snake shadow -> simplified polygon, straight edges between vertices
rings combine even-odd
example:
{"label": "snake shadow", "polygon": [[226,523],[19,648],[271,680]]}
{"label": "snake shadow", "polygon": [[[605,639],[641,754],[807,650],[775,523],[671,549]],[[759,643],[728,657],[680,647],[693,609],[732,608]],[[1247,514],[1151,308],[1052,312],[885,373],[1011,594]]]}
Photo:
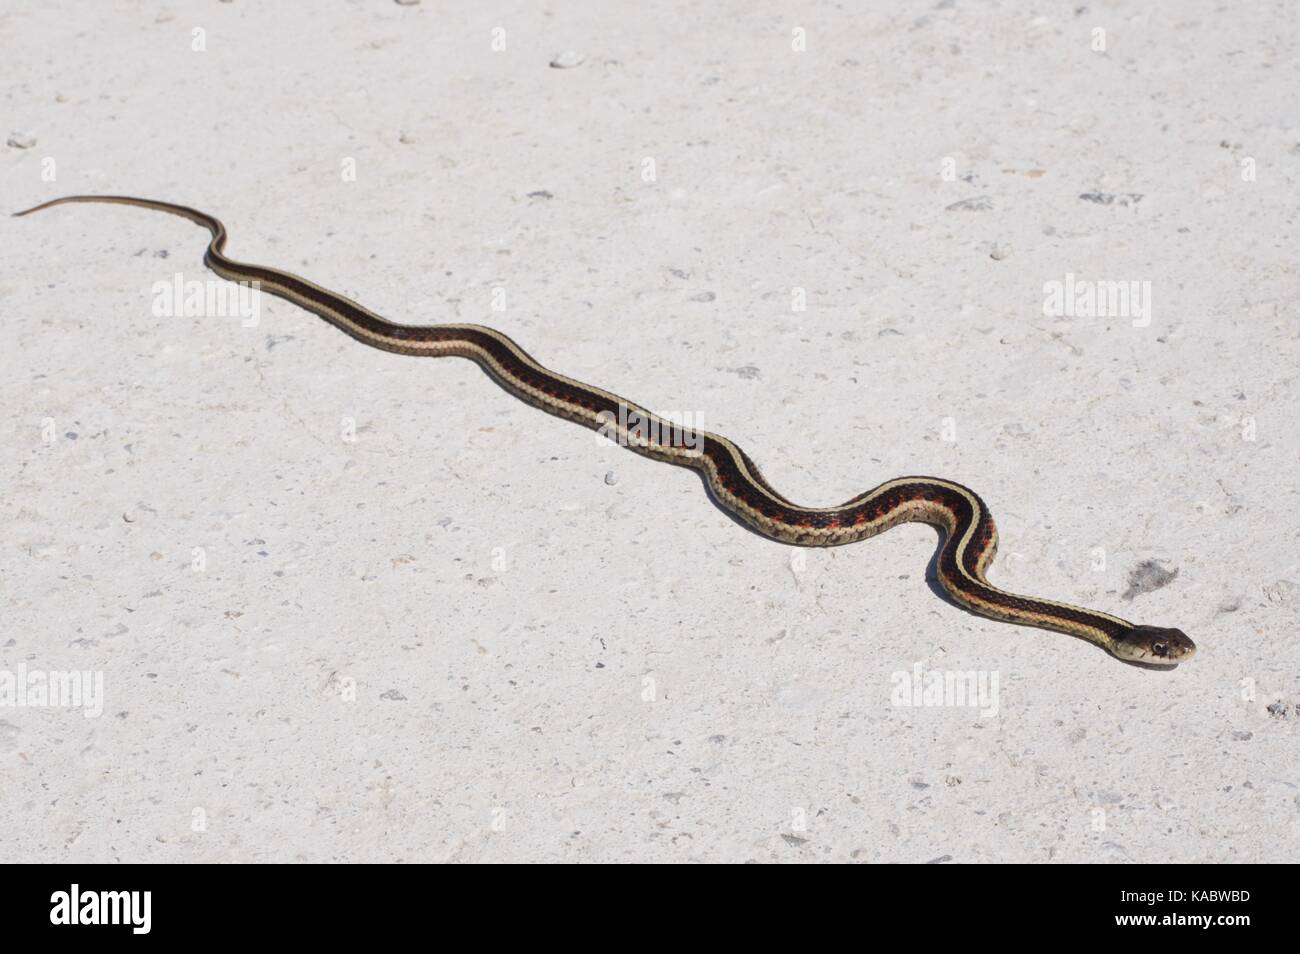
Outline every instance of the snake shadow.
{"label": "snake shadow", "polygon": [[[940,582],[937,568],[946,539],[945,531],[933,526],[936,536],[936,544],[926,564],[924,578],[929,591],[942,602],[968,616],[983,620],[988,618],[974,612],[956,601],[949,595]],[[735,524],[751,535],[772,543],[780,543],[756,531],[733,513],[716,498],[703,474],[697,472],[706,493],[713,505]],[[1155,665],[1121,659],[1111,656],[1119,661],[1133,668],[1163,672],[1177,667]],[[1089,640],[1072,633],[1062,631],[1061,635],[1069,636],[1110,656],[1106,651]],[[1009,621],[999,621],[1029,629],[1038,628]],[[792,544],[781,544],[788,547]]]}
{"label": "snake shadow", "polygon": [[[944,532],[936,528],[938,543],[926,567],[925,577],[927,585],[933,594],[944,602],[970,616],[981,619],[987,619],[953,600],[939,582],[937,566],[945,540]],[[1097,650],[1109,657],[1132,668],[1160,672],[1167,672],[1178,667],[1156,665],[1123,659],[1112,654],[1091,641],[1074,633],[1060,632],[1060,635],[1068,636]],[[1010,621],[1000,621],[1026,629],[1037,629],[1039,628]]]}

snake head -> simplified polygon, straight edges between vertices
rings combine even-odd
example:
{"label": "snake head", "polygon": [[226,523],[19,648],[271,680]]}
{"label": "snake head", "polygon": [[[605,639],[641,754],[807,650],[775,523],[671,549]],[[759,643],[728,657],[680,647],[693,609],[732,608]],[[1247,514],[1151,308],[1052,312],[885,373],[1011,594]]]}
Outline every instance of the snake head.
{"label": "snake head", "polygon": [[1194,642],[1179,629],[1137,625],[1115,642],[1113,652],[1116,657],[1124,661],[1149,666],[1169,668],[1191,659],[1197,650]]}

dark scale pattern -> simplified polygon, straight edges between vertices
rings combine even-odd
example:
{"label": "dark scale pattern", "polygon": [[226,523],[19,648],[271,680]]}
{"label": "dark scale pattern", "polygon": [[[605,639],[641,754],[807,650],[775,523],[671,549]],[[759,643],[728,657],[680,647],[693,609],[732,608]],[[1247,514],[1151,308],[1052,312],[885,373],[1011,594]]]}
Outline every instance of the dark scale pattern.
{"label": "dark scale pattern", "polygon": [[496,361],[512,375],[545,394],[596,413],[606,412],[618,420],[619,408],[605,397],[585,388],[575,387],[541,372],[536,368],[520,359],[516,353],[497,338],[482,332],[459,329],[449,334],[449,339],[470,341],[489,353]]}
{"label": "dark scale pattern", "polygon": [[[805,513],[754,493],[726,447],[708,443],[703,449],[716,466],[718,479],[727,492],[744,500],[766,518],[807,529],[833,529],[879,519],[899,505],[914,500],[940,503],[956,515],[956,531],[944,541],[938,563],[940,574],[950,579],[962,579],[957,563],[957,549],[965,527],[976,517],[966,496],[919,479],[917,484],[900,484],[878,499],[842,513]],[[491,354],[510,374],[549,395],[596,412],[605,411],[618,418],[619,409],[599,394],[552,379],[518,358],[514,352],[495,337],[474,330],[397,325],[369,315],[351,305],[331,298],[328,303],[365,329],[401,341],[471,341]],[[1086,611],[1052,605],[1031,599],[998,593],[978,583],[967,583],[974,594],[991,603],[1069,619],[1103,629],[1113,636],[1121,636],[1130,628],[1101,619]],[[972,493],[979,502],[978,523],[964,558],[965,575],[975,577],[978,559],[992,538],[994,524],[986,506]],[[320,293],[292,275],[260,267],[228,263],[259,280],[281,284],[309,301],[317,300]],[[226,263],[220,251],[225,235],[218,222],[207,257]],[[750,459],[741,452],[742,458],[757,483],[784,501],[764,480]],[[686,446],[676,428],[662,431],[668,446]],[[870,491],[847,503],[845,509],[870,495]]]}
{"label": "dark scale pattern", "polygon": [[[748,474],[742,474],[727,448],[707,440],[702,448],[692,447],[678,428],[668,428],[649,435],[657,444],[636,450],[653,458],[703,469],[702,459],[687,459],[663,453],[665,447],[699,449],[715,465],[719,482],[729,493],[745,501],[766,518],[811,531],[856,526],[879,519],[903,503],[922,500],[941,504],[955,516],[955,530],[944,542],[937,561],[941,576],[959,582],[964,598],[977,597],[993,607],[975,607],[976,611],[997,617],[1009,607],[1095,627],[1118,639],[1135,632],[1130,624],[1110,621],[1084,610],[998,592],[980,582],[972,582],[980,554],[985,553],[996,531],[983,501],[932,483],[930,478],[906,478],[876,501],[866,502],[871,492],[859,496],[831,512],[802,513],[768,484],[747,456],[739,452]],[[518,357],[514,350],[490,333],[461,327],[396,325],[335,294],[315,288],[301,278],[278,270],[235,262],[224,257],[225,228],[216,218],[185,206],[118,196],[73,196],[54,200],[17,214],[22,215],[69,202],[108,202],[140,206],[180,215],[209,230],[212,236],[203,260],[215,271],[233,280],[261,281],[269,291],[307,308],[333,324],[339,320],[325,313],[326,306],[357,326],[340,328],[373,348],[407,354],[430,354],[412,346],[418,342],[447,342],[453,352],[477,360],[496,381],[518,398],[564,418],[576,413],[549,406],[514,387],[515,379],[562,402],[597,413],[606,412],[619,419],[619,403],[586,387],[562,382]],[[957,565],[957,549],[965,528],[977,519],[961,573]],[[466,345],[484,349],[505,371],[501,375]],[[1178,632],[1141,626],[1145,636]],[[574,419],[591,426],[598,426],[580,415]],[[751,479],[773,498],[754,489]],[[811,533],[802,542],[819,543]],[[376,335],[379,340],[365,337],[361,332]],[[1033,625],[1054,626],[1049,622]]]}
{"label": "dark scale pattern", "polygon": [[[702,450],[715,464],[719,482],[729,493],[746,501],[763,517],[810,530],[833,529],[876,520],[906,501],[938,502],[956,515],[956,532],[944,541],[938,560],[939,573],[951,580],[961,579],[956,552],[965,527],[975,517],[966,496],[917,478],[918,483],[897,485],[880,498],[841,513],[805,513],[754,493],[729,451],[721,445],[707,442]],[[549,395],[596,412],[607,411],[617,421],[620,409],[606,398],[591,391],[560,382],[520,360],[514,352],[495,337],[474,330],[396,325],[373,317],[353,307],[333,300],[329,303],[365,329],[403,341],[470,341],[490,353],[510,374]],[[1114,638],[1124,635],[1131,627],[1113,623],[1083,610],[1048,604],[1029,598],[1003,594],[977,583],[966,583],[975,595],[990,603],[1063,618],[1102,629]],[[994,524],[986,506],[979,500],[979,521],[964,560],[965,573],[975,578],[978,558],[992,537]],[[319,292],[292,276],[273,270],[239,264],[235,267],[261,280],[282,284],[310,301],[317,299]],[[661,431],[669,446],[685,446],[679,431],[667,428]],[[772,490],[742,450],[745,464],[764,488]],[[870,492],[853,499],[850,504],[869,496]]]}
{"label": "dark scale pattern", "polygon": [[[927,478],[917,478],[917,484],[899,484],[877,499],[845,514],[809,513],[773,505],[765,499],[758,500],[738,473],[731,455],[721,446],[706,448],[706,452],[716,465],[721,483],[729,492],[747,501],[765,516],[791,525],[816,529],[829,528],[877,519],[907,501],[921,500],[940,503],[957,517],[955,532],[944,540],[938,561],[939,573],[951,580],[963,579],[957,560],[957,551],[965,527],[976,517],[967,498],[958,492],[926,482]],[[1009,605],[1026,611],[1061,617],[1100,629],[1114,637],[1122,636],[1130,627],[1114,623],[1081,609],[1066,608],[1023,597],[1006,595],[982,584],[967,582],[966,586],[976,596],[993,605]],[[979,519],[972,541],[965,554],[965,570],[974,578],[977,559],[995,530],[986,505],[971,491],[971,495],[979,504]]]}
{"label": "dark scale pattern", "polygon": [[976,575],[976,567],[978,559],[985,551],[996,535],[995,526],[987,508],[981,499],[981,516],[972,539],[972,544],[967,553],[966,566],[969,573]]}

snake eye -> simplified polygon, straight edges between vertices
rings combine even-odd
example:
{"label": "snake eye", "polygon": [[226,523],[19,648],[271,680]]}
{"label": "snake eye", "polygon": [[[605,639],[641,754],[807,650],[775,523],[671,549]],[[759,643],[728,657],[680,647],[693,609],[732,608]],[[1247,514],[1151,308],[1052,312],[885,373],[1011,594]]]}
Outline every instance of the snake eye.
{"label": "snake eye", "polygon": [[1153,644],[1152,649],[1155,655],[1162,657],[1167,656],[1168,652],[1168,647],[1166,643],[1158,642]]}

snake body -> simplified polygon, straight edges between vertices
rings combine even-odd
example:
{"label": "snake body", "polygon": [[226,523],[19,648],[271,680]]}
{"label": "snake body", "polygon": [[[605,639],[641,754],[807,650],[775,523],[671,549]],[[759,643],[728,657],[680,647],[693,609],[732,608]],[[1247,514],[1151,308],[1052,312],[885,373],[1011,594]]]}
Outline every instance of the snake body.
{"label": "snake body", "polygon": [[906,521],[937,526],[944,538],[935,565],[938,583],[953,601],[980,616],[1073,635],[1095,644],[1121,660],[1150,667],[1170,668],[1193,657],[1195,643],[1178,629],[1134,624],[1108,614],[1049,600],[1016,595],[992,586],[985,577],[999,542],[994,522],[982,499],[967,487],[949,480],[919,476],[894,478],[833,508],[804,507],[791,502],[768,484],[748,455],[726,437],[703,431],[690,431],[616,395],[546,369],[503,332],[477,324],[411,326],[394,323],[339,294],[285,271],[233,261],[224,254],[227,231],[219,219],[183,205],[123,196],[84,195],[56,199],[16,214],[20,216],[66,203],[92,202],[131,205],[181,216],[207,229],[212,236],[203,261],[218,275],[231,281],[257,283],[261,289],[309,310],[367,346],[404,355],[465,357],[474,361],[502,387],[517,398],[548,413],[596,429],[642,455],[699,471],[716,503],[759,535],[788,544],[820,548],[862,541]]}

